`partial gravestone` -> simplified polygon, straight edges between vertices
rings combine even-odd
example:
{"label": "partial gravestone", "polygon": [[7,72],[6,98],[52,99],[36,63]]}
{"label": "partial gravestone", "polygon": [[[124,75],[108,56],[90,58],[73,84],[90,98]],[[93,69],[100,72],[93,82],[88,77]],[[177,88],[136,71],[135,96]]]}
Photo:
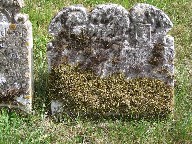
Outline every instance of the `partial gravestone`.
{"label": "partial gravestone", "polygon": [[20,14],[20,10],[24,5],[23,0],[0,0],[0,107],[18,108],[28,112],[30,112],[32,107],[32,49],[33,45],[32,32],[32,24],[28,19],[28,15],[24,14]]}
{"label": "partial gravestone", "polygon": [[120,5],[112,4],[105,4],[99,5],[89,12],[87,9],[80,5],[75,5],[63,8],[52,20],[49,27],[49,33],[53,35],[54,39],[48,44],[48,60],[50,73],[49,82],[50,86],[49,91],[49,97],[51,101],[51,107],[52,115],[61,112],[72,114],[93,114],[106,115],[110,114],[151,117],[158,115],[165,115],[169,113],[173,110],[174,69],[174,38],[166,34],[174,26],[169,18],[164,12],[153,6],[141,3],[137,4],[128,11]]}

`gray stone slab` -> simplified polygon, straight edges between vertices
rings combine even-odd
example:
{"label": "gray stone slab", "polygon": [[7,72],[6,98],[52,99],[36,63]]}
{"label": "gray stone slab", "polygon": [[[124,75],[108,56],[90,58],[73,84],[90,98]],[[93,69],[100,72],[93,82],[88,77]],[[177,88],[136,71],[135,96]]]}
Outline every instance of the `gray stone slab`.
{"label": "gray stone slab", "polygon": [[32,32],[32,24],[28,19],[28,15],[19,13],[20,10],[24,5],[23,1],[19,0],[15,1],[7,0],[1,0],[0,3],[0,61],[0,107],[6,106],[12,108],[18,108],[24,110],[28,112],[31,111],[32,105],[32,97],[33,93],[32,91],[33,87],[32,82],[32,49],[33,45]]}
{"label": "gray stone slab", "polygon": [[[55,113],[61,108],[65,111],[69,111],[67,107],[71,105],[66,101],[73,100],[74,105],[78,105],[80,111],[86,109],[84,112],[93,111],[98,112],[102,109],[103,113],[114,112],[121,113],[123,108],[125,113],[137,113],[142,112],[139,114],[164,113],[172,110],[173,98],[174,74],[174,38],[166,34],[173,26],[168,16],[162,11],[151,5],[139,3],[135,5],[128,11],[120,5],[112,4],[103,4],[97,6],[89,12],[87,9],[80,5],[75,5],[63,8],[52,20],[49,27],[49,32],[55,37],[48,45],[48,59],[49,65],[51,86],[50,91],[50,99],[54,99],[52,102],[52,112]],[[121,77],[117,78],[117,82],[111,81],[114,75],[124,75],[124,85],[119,84]],[[115,87],[120,87],[128,90],[116,93],[113,88],[113,82]],[[103,87],[97,86],[94,88],[90,81],[103,84]],[[138,80],[138,87],[132,87],[128,85],[136,85],[134,80]],[[78,84],[80,85],[77,93],[73,94]],[[103,106],[101,98],[106,100],[106,106]],[[85,88],[88,84],[92,85],[87,92]],[[153,83],[151,89],[145,87],[149,86],[148,83]],[[119,100],[113,100],[114,96],[121,101],[117,102]],[[101,91],[106,91],[100,97]],[[83,81],[81,77],[87,77]],[[78,109],[76,106],[71,109]],[[143,81],[147,81],[142,86]],[[148,101],[143,100],[143,98],[148,99]],[[153,89],[159,89],[159,92]],[[158,110],[149,110],[149,108]],[[107,100],[104,98],[111,97]],[[89,73],[91,71],[92,78]],[[110,100],[111,104],[107,104]],[[84,97],[83,100],[79,97]],[[137,97],[136,100],[132,97]],[[157,103],[161,101],[162,99],[162,103]],[[88,106],[81,106],[88,104]],[[79,84],[80,80],[82,84]],[[87,93],[90,93],[88,97]],[[126,101],[124,104],[122,101]],[[169,97],[168,99],[164,97]]]}

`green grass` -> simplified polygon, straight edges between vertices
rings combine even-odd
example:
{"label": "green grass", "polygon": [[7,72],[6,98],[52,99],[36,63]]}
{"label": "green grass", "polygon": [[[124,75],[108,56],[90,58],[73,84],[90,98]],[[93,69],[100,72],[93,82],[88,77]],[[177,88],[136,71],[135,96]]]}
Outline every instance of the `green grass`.
{"label": "green grass", "polygon": [[[24,115],[6,110],[1,110],[0,115],[0,144],[13,143],[35,143],[33,144],[43,143],[119,143],[174,143],[178,144],[183,143],[192,143],[192,63],[192,0],[110,0],[25,0],[26,6],[23,10],[23,12],[28,13],[33,24],[34,52],[34,74],[35,86],[34,107],[35,115]],[[46,43],[51,39],[47,31],[50,20],[62,7],[73,4],[81,3],[87,7],[93,7],[98,4],[108,2],[119,3],[128,9],[136,3],[139,2],[143,2],[151,4],[161,9],[167,13],[173,22],[174,26],[170,33],[175,39],[176,58],[175,61],[176,70],[175,101],[175,105],[174,116],[166,119],[161,119],[149,120],[143,119],[137,120],[115,119],[101,119],[95,120],[78,118],[72,119],[66,116],[59,122],[55,122],[54,118],[48,117],[46,115],[47,111],[46,107],[47,99],[47,90],[46,92],[47,81]]]}

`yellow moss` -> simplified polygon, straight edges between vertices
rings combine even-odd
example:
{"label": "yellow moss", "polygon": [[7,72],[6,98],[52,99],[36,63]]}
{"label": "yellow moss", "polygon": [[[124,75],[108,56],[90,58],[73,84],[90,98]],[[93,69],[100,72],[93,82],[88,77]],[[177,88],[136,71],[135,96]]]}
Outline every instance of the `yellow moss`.
{"label": "yellow moss", "polygon": [[173,88],[167,85],[163,82],[159,80],[150,78],[137,78],[129,80],[126,80],[124,75],[119,73],[114,74],[106,78],[101,78],[95,75],[90,71],[82,71],[76,67],[64,66],[64,65],[55,69],[51,72],[49,80],[50,86],[49,98],[63,101],[65,110],[76,113],[78,112],[83,113],[95,114],[96,113],[104,115],[110,113],[116,114],[131,115],[138,115],[149,116],[169,113],[172,111],[173,103],[172,104],[173,96]]}
{"label": "yellow moss", "polygon": [[29,95],[27,95],[23,97],[25,98],[23,99],[29,99],[33,98]]}
{"label": "yellow moss", "polygon": [[16,24],[10,24],[9,28],[11,29],[9,30],[15,30],[16,28]]}
{"label": "yellow moss", "polygon": [[25,45],[28,46],[29,46],[29,42],[26,42]]}

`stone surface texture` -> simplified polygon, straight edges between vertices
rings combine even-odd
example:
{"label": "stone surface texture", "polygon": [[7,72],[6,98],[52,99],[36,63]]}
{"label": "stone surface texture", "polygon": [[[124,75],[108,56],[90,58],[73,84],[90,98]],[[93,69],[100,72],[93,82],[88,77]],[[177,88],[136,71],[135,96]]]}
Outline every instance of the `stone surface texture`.
{"label": "stone surface texture", "polygon": [[27,112],[31,111],[32,105],[32,88],[33,90],[32,81],[32,49],[33,45],[32,32],[32,24],[28,19],[28,15],[20,13],[20,9],[24,6],[24,2],[21,0],[0,0],[0,107],[6,106],[12,108],[18,108],[27,111]]}
{"label": "stone surface texture", "polygon": [[[49,71],[62,65],[69,65],[73,67],[77,66],[79,68],[83,71],[90,70],[97,76],[101,78],[106,78],[115,73],[121,73],[125,75],[125,79],[128,80],[136,78],[150,78],[157,79],[165,83],[164,84],[173,88],[174,84],[174,38],[166,34],[173,26],[173,25],[169,18],[164,12],[153,6],[148,4],[139,3],[132,7],[129,11],[117,4],[105,4],[99,5],[90,11],[89,11],[81,5],[74,5],[63,8],[52,20],[49,27],[49,33],[53,35],[54,39],[48,44],[48,55]],[[60,106],[62,105],[53,101],[54,108],[56,103]],[[52,111],[54,113],[53,108]]]}

